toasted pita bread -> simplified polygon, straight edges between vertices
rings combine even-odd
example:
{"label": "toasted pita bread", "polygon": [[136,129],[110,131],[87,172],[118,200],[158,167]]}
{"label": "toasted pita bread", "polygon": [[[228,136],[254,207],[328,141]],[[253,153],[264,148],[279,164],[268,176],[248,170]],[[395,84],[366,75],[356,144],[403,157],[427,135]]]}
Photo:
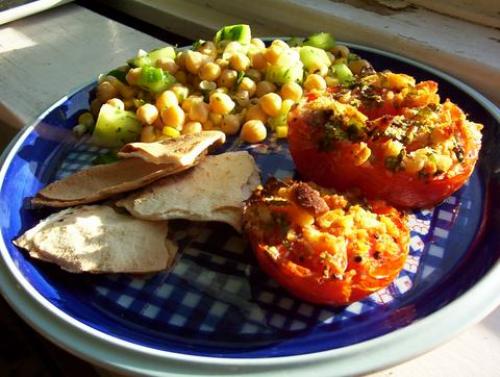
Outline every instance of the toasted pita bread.
{"label": "toasted pita bread", "polygon": [[141,273],[154,272],[166,269],[172,264],[178,247],[171,241],[166,238],[168,230],[167,222],[154,222],[137,219],[125,214],[120,214],[110,207],[102,205],[94,205],[66,209],[50,216],[15,240],[14,244],[27,250],[32,257],[59,265],[62,269],[72,272],[111,273]]}
{"label": "toasted pita bread", "polygon": [[126,192],[142,187],[160,178],[188,169],[192,165],[178,166],[170,164],[157,165],[148,163],[141,159],[137,158],[131,158],[118,161],[110,164],[94,166],[52,183],[40,190],[36,197],[31,200],[32,204],[36,206],[41,205],[56,207],[66,207],[95,202],[109,197],[115,194]]}
{"label": "toasted pita bread", "polygon": [[260,184],[260,177],[253,157],[247,151],[240,151],[208,156],[196,167],[186,172],[160,180],[145,188],[117,202],[118,206],[124,207],[135,217],[152,220],[183,219],[198,221],[218,221],[225,222],[241,232],[241,218],[243,203],[251,194],[254,188]]}
{"label": "toasted pita bread", "polygon": [[127,144],[119,151],[118,156],[122,158],[134,157],[138,157],[148,162],[156,164],[179,164],[183,166],[188,165],[192,165],[199,155],[213,144],[217,144],[224,143],[225,139],[225,134],[220,131],[203,131],[199,133],[191,135],[184,135],[179,138],[173,139],[167,139],[156,142],[148,143],[144,143],[140,142]]}

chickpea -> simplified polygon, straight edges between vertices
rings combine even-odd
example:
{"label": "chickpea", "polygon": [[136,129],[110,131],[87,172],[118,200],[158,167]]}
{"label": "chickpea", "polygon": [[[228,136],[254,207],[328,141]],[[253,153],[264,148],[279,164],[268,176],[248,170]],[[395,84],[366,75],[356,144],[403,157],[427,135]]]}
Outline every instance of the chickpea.
{"label": "chickpea", "polygon": [[282,99],[281,98],[278,94],[274,93],[268,93],[261,97],[259,102],[260,106],[264,112],[268,115],[272,117],[277,116],[280,112],[282,103]]}
{"label": "chickpea", "polygon": [[245,74],[248,78],[252,79],[256,83],[261,81],[262,79],[262,73],[256,69],[252,68],[251,68],[247,70]]}
{"label": "chickpea", "polygon": [[243,77],[243,78],[238,86],[238,90],[242,90],[248,92],[249,97],[251,97],[255,94],[256,90],[256,84],[251,78],[247,77]]}
{"label": "chickpea", "polygon": [[324,78],[321,75],[317,74],[309,74],[304,82],[304,89],[308,90],[317,90],[322,91],[326,90],[326,82]]}
{"label": "chickpea", "polygon": [[240,107],[246,107],[249,105],[250,101],[249,95],[248,91],[244,90],[240,90],[236,92],[233,97]]}
{"label": "chickpea", "polygon": [[110,99],[115,98],[119,95],[119,93],[117,89],[111,83],[107,81],[102,81],[97,87],[96,97],[99,101],[104,102],[105,102]]}
{"label": "chickpea", "polygon": [[289,99],[295,101],[293,102],[298,102],[301,98],[303,94],[303,92],[302,88],[298,83],[294,82],[290,82],[285,84],[281,87],[280,94],[283,99]]}
{"label": "chickpea", "polygon": [[260,49],[265,49],[266,47],[265,43],[259,38],[252,38],[250,43],[256,47]]}
{"label": "chickpea", "polygon": [[217,55],[217,49],[215,44],[211,41],[206,41],[199,47],[198,51],[211,59],[215,59]]}
{"label": "chickpea", "polygon": [[182,130],[182,134],[190,135],[194,134],[199,133],[202,131],[203,131],[203,127],[201,123],[199,122],[193,121],[185,123]]}
{"label": "chickpea", "polygon": [[276,89],[276,85],[271,82],[264,80],[264,81],[257,82],[255,95],[260,98],[261,97],[266,94],[271,92],[275,92],[277,88]]}
{"label": "chickpea", "polygon": [[151,104],[147,103],[138,108],[136,112],[137,117],[140,122],[144,124],[151,125],[155,122],[159,115],[159,113],[157,107]]}
{"label": "chickpea", "polygon": [[331,51],[335,56],[337,58],[347,58],[350,52],[348,48],[349,47],[347,47],[343,45],[338,45],[331,50]]}
{"label": "chickpea", "polygon": [[209,115],[209,121],[215,126],[219,126],[221,123],[223,119],[223,115],[222,114],[210,112]]}
{"label": "chickpea", "polygon": [[241,131],[240,136],[242,140],[248,143],[257,143],[263,141],[267,136],[267,130],[263,122],[259,120],[250,120],[243,124]]}
{"label": "chickpea", "polygon": [[188,116],[191,121],[197,121],[203,123],[207,121],[208,117],[209,109],[209,105],[206,103],[202,101],[197,101],[191,105],[189,111]]}
{"label": "chickpea", "polygon": [[183,100],[188,97],[189,93],[189,89],[185,86],[179,83],[177,83],[173,85],[172,86],[170,89],[176,95],[178,102],[178,103],[182,103]]}
{"label": "chickpea", "polygon": [[229,62],[225,59],[219,58],[215,60],[215,64],[219,65],[220,68],[223,69],[227,68],[229,66]]}
{"label": "chickpea", "polygon": [[156,100],[156,106],[160,111],[167,107],[176,106],[179,104],[178,99],[175,93],[171,90],[166,90],[159,95]]}
{"label": "chickpea", "polygon": [[275,64],[278,60],[282,54],[284,49],[281,47],[275,45],[275,46],[272,45],[265,50],[264,54],[265,60],[271,64]]}
{"label": "chickpea", "polygon": [[125,105],[123,101],[117,98],[111,98],[113,99],[109,99],[106,103],[118,109],[123,110],[125,109]]}
{"label": "chickpea", "polygon": [[176,79],[176,81],[182,84],[186,84],[188,80],[187,79],[187,75],[185,71],[179,70],[174,76]]}
{"label": "chickpea", "polygon": [[227,114],[223,116],[223,118],[222,122],[220,126],[221,131],[225,133],[227,135],[234,135],[238,133],[240,129],[241,121],[240,117],[236,114]]}
{"label": "chickpea", "polygon": [[134,88],[131,87],[120,82],[121,86],[119,88],[120,95],[125,99],[132,99],[136,96],[137,92]]}
{"label": "chickpea", "polygon": [[224,53],[232,53],[237,52],[242,50],[242,46],[240,42],[236,41],[229,41],[224,48]]}
{"label": "chickpea", "polygon": [[227,94],[215,92],[210,96],[209,100],[210,110],[216,113],[222,114],[226,114],[232,111],[235,106],[235,104],[231,98]]}
{"label": "chickpea", "polygon": [[228,88],[232,88],[234,85],[237,79],[238,74],[237,71],[229,69],[224,69],[226,70],[223,70],[217,82],[219,86]]}
{"label": "chickpea", "polygon": [[241,53],[234,53],[229,59],[229,63],[231,67],[237,71],[245,71],[249,68],[250,64],[250,60],[245,54]]}
{"label": "chickpea", "polygon": [[258,51],[260,52],[254,52],[250,54],[250,61],[251,67],[258,70],[262,70],[266,68],[267,64],[267,61],[264,52]]}
{"label": "chickpea", "polygon": [[289,49],[289,45],[284,41],[279,39],[272,40],[271,47],[278,48],[282,50],[286,50]]}
{"label": "chickpea", "polygon": [[213,81],[217,80],[219,77],[221,73],[221,68],[218,64],[211,62],[207,62],[201,67],[199,72],[199,76],[202,80]]}
{"label": "chickpea", "polygon": [[210,93],[217,89],[217,85],[214,81],[210,81],[204,80],[199,83],[199,89],[203,92],[208,92]]}
{"label": "chickpea", "polygon": [[156,61],[156,66],[164,71],[165,71],[173,75],[179,70],[179,66],[176,64],[174,60],[169,58],[164,58],[166,59],[160,59]]}
{"label": "chickpea", "polygon": [[187,55],[187,51],[182,51],[178,53],[175,60],[176,64],[181,68],[185,67],[185,62]]}
{"label": "chickpea", "polygon": [[229,89],[226,87],[218,87],[213,91],[216,92],[228,94],[229,93]]}
{"label": "chickpea", "polygon": [[172,127],[176,129],[182,129],[185,119],[185,114],[182,108],[177,105],[166,107],[161,111],[161,118],[164,125],[167,126]]}
{"label": "chickpea", "polygon": [[120,96],[126,99],[133,98],[136,94],[136,93],[135,89],[125,84],[113,76],[106,76],[105,81],[107,81],[119,92]]}
{"label": "chickpea", "polygon": [[259,104],[255,104],[248,107],[247,111],[245,115],[245,119],[246,121],[253,120],[259,120],[264,123],[268,120],[268,116],[262,109]]}
{"label": "chickpea", "polygon": [[373,69],[371,65],[367,60],[363,59],[352,60],[348,65],[348,67],[352,72],[353,74],[358,75],[364,72],[365,71]]}
{"label": "chickpea", "polygon": [[126,79],[130,86],[131,85],[136,85],[138,81],[142,68],[132,68],[127,72],[126,77]]}
{"label": "chickpea", "polygon": [[188,114],[193,104],[197,102],[202,102],[204,97],[192,95],[182,101],[181,106],[183,110]]}
{"label": "chickpea", "polygon": [[145,126],[147,127],[143,127],[140,138],[141,142],[154,142],[156,139],[155,131],[153,126]]}

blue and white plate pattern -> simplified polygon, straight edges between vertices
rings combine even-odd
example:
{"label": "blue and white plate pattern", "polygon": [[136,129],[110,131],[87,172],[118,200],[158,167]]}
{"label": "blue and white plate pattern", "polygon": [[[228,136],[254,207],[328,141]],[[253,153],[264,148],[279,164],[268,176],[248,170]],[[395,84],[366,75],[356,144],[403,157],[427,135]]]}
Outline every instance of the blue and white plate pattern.
{"label": "blue and white plate pattern", "polygon": [[[410,215],[411,239],[409,256],[402,272],[390,286],[359,302],[340,308],[312,305],[295,299],[260,271],[245,240],[227,225],[174,221],[171,232],[181,247],[173,271],[146,276],[118,275],[78,275],[67,273],[54,266],[29,259],[27,254],[12,244],[13,239],[48,215],[50,211],[30,209],[28,199],[48,183],[88,166],[96,156],[107,151],[73,138],[70,130],[80,113],[87,107],[93,83],[55,105],[34,127],[27,128],[4,156],[5,162],[0,173],[1,249],[4,262],[23,287],[30,286],[46,311],[57,317],[63,313],[94,333],[148,350],[219,359],[276,359],[342,349],[385,336],[401,328],[410,327],[461,297],[497,265],[499,254],[498,223],[489,220],[499,212],[491,191],[499,188],[495,172],[496,154],[490,149],[498,140],[498,120],[481,103],[443,77],[393,57],[363,49],[360,53],[376,66],[415,75],[417,79],[432,79],[439,82],[442,96],[451,98],[469,113],[473,120],[485,124],[485,141],[478,167],[467,184],[459,191],[435,208],[415,211]],[[286,143],[273,141],[251,146],[232,141],[226,148],[248,150],[255,158],[262,172],[263,181],[270,176],[284,177],[296,174]],[[37,322],[28,312],[23,314],[31,322]],[[12,306],[22,311],[11,298]],[[57,334],[46,334],[58,340]],[[499,285],[498,275],[494,282]]]}

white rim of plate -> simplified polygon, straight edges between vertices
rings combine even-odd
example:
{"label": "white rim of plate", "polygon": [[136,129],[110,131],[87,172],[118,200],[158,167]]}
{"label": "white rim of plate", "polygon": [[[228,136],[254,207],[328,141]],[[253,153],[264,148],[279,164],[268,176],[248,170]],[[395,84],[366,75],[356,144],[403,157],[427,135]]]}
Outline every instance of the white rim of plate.
{"label": "white rim of plate", "polygon": [[[330,350],[300,355],[262,358],[223,358],[191,355],[159,350],[138,345],[101,332],[75,319],[53,305],[36,290],[23,276],[8,252],[4,239],[0,236],[0,251],[2,255],[0,266],[0,289],[4,297],[19,315],[37,331],[66,350],[94,364],[123,373],[152,376],[176,376],[188,374],[192,376],[225,375],[268,376],[286,372],[289,377],[302,376],[312,373],[333,376],[343,376],[366,373],[387,368],[417,356],[443,343],[482,319],[500,304],[500,261],[467,291],[442,308],[414,323],[381,336],[357,344]],[[396,54],[355,44],[344,43],[351,47],[389,57],[407,63],[434,74],[451,83],[472,97],[500,123],[500,110],[490,101],[474,89],[448,74],[419,62]],[[34,123],[24,128],[5,150],[0,159],[0,189],[3,183],[7,168],[19,147],[34,128],[49,112],[70,97],[66,95],[40,115]],[[76,93],[90,83],[74,91]]]}

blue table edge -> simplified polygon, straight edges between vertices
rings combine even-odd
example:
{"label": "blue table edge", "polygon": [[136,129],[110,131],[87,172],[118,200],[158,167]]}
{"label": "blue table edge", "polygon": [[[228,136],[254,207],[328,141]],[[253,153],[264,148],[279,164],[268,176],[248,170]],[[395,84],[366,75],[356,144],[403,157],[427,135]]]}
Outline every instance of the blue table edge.
{"label": "blue table edge", "polygon": [[[144,375],[178,376],[187,372],[192,376],[223,373],[262,376],[285,370],[291,376],[304,376],[307,372],[347,375],[365,373],[386,368],[417,356],[445,342],[482,319],[500,304],[500,297],[496,293],[500,288],[500,261],[495,265],[484,277],[465,293],[449,304],[416,323],[383,336],[343,348],[296,356],[250,359],[218,358],[180,354],[139,346],[102,333],[74,319],[52,305],[29,284],[16,268],[2,239],[0,243],[2,258],[0,265],[0,290],[7,301],[19,315],[37,331],[68,351],[93,363],[116,371]],[[414,60],[399,55],[360,45],[348,43],[348,46],[382,55],[408,63],[434,74],[451,83],[472,97],[500,123],[500,110],[490,101],[474,89],[448,74]],[[36,119],[34,123],[23,128],[0,156],[0,183],[4,174],[4,164],[12,157],[12,153],[34,127],[53,109],[65,101],[70,95],[60,99]],[[480,308],[472,314],[465,307]],[[77,92],[91,83],[91,82],[72,92]]]}

